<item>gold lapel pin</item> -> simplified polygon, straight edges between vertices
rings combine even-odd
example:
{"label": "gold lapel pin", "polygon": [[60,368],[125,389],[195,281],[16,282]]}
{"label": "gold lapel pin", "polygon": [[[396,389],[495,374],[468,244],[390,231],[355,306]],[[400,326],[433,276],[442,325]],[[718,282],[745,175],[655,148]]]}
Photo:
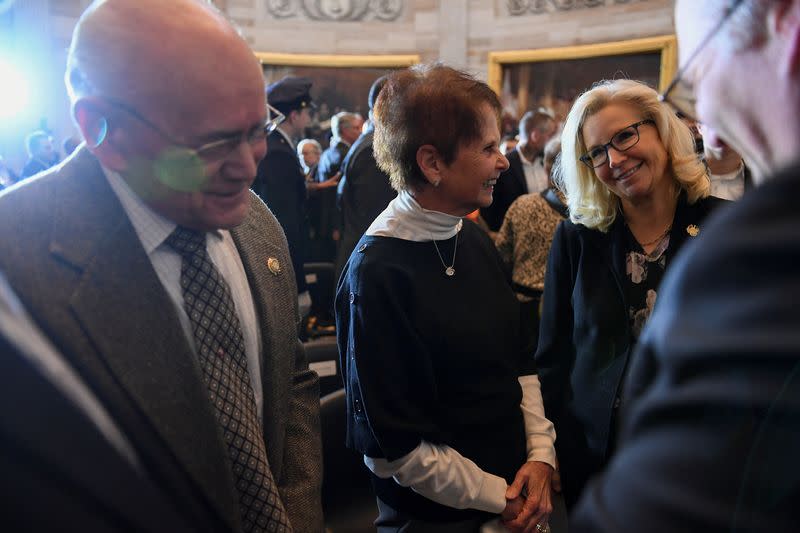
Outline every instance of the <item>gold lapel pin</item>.
{"label": "gold lapel pin", "polygon": [[693,224],[690,224],[686,229],[687,233],[692,237],[696,237],[699,234],[700,230],[698,226]]}
{"label": "gold lapel pin", "polygon": [[270,257],[267,261],[268,268],[272,274],[276,276],[281,273],[281,268],[280,263],[278,259],[274,257]]}

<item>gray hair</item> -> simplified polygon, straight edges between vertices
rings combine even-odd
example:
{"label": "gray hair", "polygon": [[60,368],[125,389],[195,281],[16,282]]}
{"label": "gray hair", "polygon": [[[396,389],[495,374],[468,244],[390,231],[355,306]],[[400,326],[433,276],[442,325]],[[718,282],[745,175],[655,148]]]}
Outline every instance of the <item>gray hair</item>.
{"label": "gray hair", "polygon": [[343,111],[338,113],[331,118],[331,130],[333,138],[337,140],[341,138],[341,133],[344,128],[349,126],[361,119],[360,115],[353,113]]}

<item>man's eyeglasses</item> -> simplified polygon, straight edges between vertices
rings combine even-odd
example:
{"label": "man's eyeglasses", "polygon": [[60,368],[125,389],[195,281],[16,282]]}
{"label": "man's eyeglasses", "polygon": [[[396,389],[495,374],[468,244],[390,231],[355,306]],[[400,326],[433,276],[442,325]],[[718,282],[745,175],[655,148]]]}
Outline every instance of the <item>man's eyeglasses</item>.
{"label": "man's eyeglasses", "polygon": [[264,122],[243,135],[239,134],[213,141],[197,147],[190,147],[179,142],[148,119],[131,106],[123,102],[104,97],[102,98],[114,107],[124,111],[157,133],[188,158],[195,158],[208,162],[219,161],[229,156],[243,141],[253,145],[264,142],[266,138],[286,118],[282,113],[267,103],[267,117]]}
{"label": "man's eyeglasses", "polygon": [[725,23],[743,2],[743,0],[734,0],[726,9],[717,23],[702,40],[677,73],[665,90],[659,97],[660,101],[668,103],[677,112],[692,120],[697,121],[696,102],[693,84],[686,79],[687,69],[699,54],[718,33]]}
{"label": "man's eyeglasses", "polygon": [[616,133],[608,143],[594,147],[578,159],[591,168],[597,168],[602,166],[608,162],[608,148],[612,147],[619,152],[625,151],[636,145],[640,141],[639,129],[640,125],[649,124],[655,125],[655,121],[651,119],[646,119],[630,125]]}

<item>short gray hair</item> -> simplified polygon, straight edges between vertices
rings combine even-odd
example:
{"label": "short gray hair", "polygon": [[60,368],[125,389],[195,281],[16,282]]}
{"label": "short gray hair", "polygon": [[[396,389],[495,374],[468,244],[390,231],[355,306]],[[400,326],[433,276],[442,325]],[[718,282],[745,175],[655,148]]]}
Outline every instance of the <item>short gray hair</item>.
{"label": "short gray hair", "polygon": [[361,119],[360,115],[349,112],[343,111],[334,115],[331,119],[331,131],[334,139],[340,139],[342,130],[346,127],[350,126],[354,123]]}

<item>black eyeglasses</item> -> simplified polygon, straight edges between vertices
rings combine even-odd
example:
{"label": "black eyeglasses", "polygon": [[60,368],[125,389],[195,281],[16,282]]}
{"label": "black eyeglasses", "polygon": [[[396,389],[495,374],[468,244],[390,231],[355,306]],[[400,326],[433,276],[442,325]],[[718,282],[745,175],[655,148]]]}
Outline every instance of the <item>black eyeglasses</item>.
{"label": "black eyeglasses", "polygon": [[608,160],[608,148],[612,147],[619,152],[625,151],[636,145],[640,141],[639,129],[640,125],[649,124],[655,125],[655,121],[651,119],[646,119],[630,125],[614,134],[610,142],[592,148],[578,159],[591,168],[597,168],[603,166]]}
{"label": "black eyeglasses", "polygon": [[267,103],[267,117],[264,122],[243,135],[240,134],[209,142],[198,147],[190,147],[179,142],[131,106],[123,102],[108,98],[101,97],[114,107],[122,110],[157,133],[171,144],[173,148],[178,150],[189,159],[197,158],[203,161],[210,162],[219,161],[227,157],[244,141],[253,146],[264,141],[269,134],[284,120],[285,116]]}
{"label": "black eyeglasses", "polygon": [[743,2],[743,0],[734,0],[726,9],[717,23],[702,40],[677,73],[663,93],[659,96],[659,100],[668,104],[677,112],[692,120],[697,121],[696,100],[694,93],[694,85],[684,78],[688,68],[699,54],[718,33],[726,22]]}

